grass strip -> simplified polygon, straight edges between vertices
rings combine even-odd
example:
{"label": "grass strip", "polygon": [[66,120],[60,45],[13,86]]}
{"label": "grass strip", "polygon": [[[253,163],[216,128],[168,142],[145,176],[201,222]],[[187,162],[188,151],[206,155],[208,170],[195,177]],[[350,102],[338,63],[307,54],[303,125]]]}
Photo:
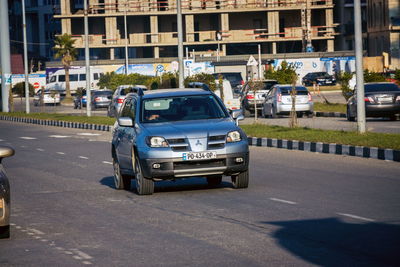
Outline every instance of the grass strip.
{"label": "grass strip", "polygon": [[315,142],[332,143],[347,145],[372,147],[387,148],[399,150],[400,148],[400,135],[398,134],[375,133],[369,132],[364,134],[360,134],[354,131],[340,131],[328,130],[314,129],[303,127],[292,128],[279,126],[271,126],[263,124],[250,124],[240,126],[248,136],[257,137],[272,138],[292,140]]}
{"label": "grass strip", "polygon": [[346,113],[346,104],[335,103],[325,104],[327,103],[314,102],[314,111],[323,112],[335,112]]}
{"label": "grass strip", "polygon": [[105,125],[113,125],[115,121],[115,118],[106,117],[102,116],[91,116],[91,117],[76,115],[72,115],[52,113],[33,113],[27,114],[24,112],[12,112],[8,113],[0,112],[0,115],[19,117],[32,118],[36,119],[51,120],[66,121],[82,123],[96,124]]}
{"label": "grass strip", "polygon": [[[314,129],[305,127],[290,128],[279,126],[271,126],[263,124],[251,124],[247,125],[241,125],[241,128],[245,131],[248,136],[257,137],[262,137],[282,139],[315,142],[334,143],[348,145],[374,147],[395,149],[400,151],[400,134],[395,134],[375,133],[369,132],[365,134],[360,134],[354,131],[341,131]],[[0,112],[0,115],[19,117],[23,117],[48,120],[55,120],[108,125],[113,125],[115,121],[115,118],[104,117],[100,116],[94,116],[90,117],[74,115],[57,114],[53,113],[35,113],[27,114],[23,112],[14,112],[8,113]]]}

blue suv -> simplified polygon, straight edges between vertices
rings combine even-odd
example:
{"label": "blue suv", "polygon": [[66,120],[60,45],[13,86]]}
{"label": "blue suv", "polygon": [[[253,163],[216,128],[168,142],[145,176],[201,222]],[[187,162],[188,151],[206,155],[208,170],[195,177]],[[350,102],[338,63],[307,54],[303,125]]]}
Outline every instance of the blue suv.
{"label": "blue suv", "polygon": [[239,120],[244,119],[241,110],[235,110],[229,113],[218,96],[206,89],[188,88],[190,89],[168,89],[141,91],[127,95],[113,129],[112,152],[115,185],[117,189],[129,190],[131,185],[131,179],[135,179],[137,192],[140,196],[154,193],[154,181],[171,180],[190,177],[206,177],[209,185],[214,186],[219,185],[222,181],[222,175],[231,176],[234,188],[244,188],[248,187],[249,176],[248,172],[249,154],[247,136],[237,125]]}

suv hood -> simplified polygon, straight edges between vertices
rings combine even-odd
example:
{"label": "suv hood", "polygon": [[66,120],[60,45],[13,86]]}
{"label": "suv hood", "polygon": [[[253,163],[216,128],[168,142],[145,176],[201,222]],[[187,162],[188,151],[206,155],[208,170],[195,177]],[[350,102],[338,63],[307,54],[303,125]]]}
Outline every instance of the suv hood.
{"label": "suv hood", "polygon": [[235,123],[232,119],[228,118],[222,119],[199,120],[191,121],[170,122],[158,123],[150,123],[142,124],[147,135],[150,136],[161,136],[165,138],[205,138],[209,136],[216,135],[226,135],[229,131],[239,130]]}

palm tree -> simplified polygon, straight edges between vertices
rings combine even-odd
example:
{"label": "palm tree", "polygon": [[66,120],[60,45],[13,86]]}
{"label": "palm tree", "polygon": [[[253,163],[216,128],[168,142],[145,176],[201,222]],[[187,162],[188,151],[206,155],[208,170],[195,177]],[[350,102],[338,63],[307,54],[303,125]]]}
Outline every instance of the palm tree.
{"label": "palm tree", "polygon": [[65,70],[66,93],[66,99],[67,101],[72,99],[71,95],[70,86],[69,69],[71,65],[72,61],[76,59],[77,51],[75,47],[74,46],[75,41],[70,34],[65,33],[65,34],[57,36],[54,41],[55,45],[53,48],[55,52],[54,57],[56,58],[60,58]]}

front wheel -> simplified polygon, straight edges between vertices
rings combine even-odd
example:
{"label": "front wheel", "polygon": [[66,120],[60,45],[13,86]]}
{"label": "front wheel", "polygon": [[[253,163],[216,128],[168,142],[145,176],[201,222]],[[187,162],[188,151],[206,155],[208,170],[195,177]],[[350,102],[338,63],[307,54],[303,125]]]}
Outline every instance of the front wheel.
{"label": "front wheel", "polygon": [[209,186],[216,186],[221,184],[222,180],[222,175],[213,175],[215,176],[211,176],[207,177],[207,182]]}
{"label": "front wheel", "polygon": [[120,190],[124,189],[125,190],[130,190],[131,184],[131,177],[126,175],[122,175],[120,170],[120,166],[118,162],[115,158],[113,158],[114,176],[114,181],[116,189]]}
{"label": "front wheel", "polygon": [[355,117],[350,115],[350,111],[348,106],[347,109],[346,116],[348,121],[355,121]]}
{"label": "front wheel", "polygon": [[247,169],[246,171],[241,173],[237,175],[233,175],[231,176],[233,187],[237,189],[242,188],[246,188],[248,187],[249,179],[249,172]]}
{"label": "front wheel", "polygon": [[143,175],[141,168],[140,162],[138,158],[136,156],[135,161],[135,167],[136,185],[137,193],[140,195],[149,195],[153,194],[154,190],[154,181],[149,179],[146,179]]}
{"label": "front wheel", "polygon": [[5,225],[7,226],[0,226],[0,239],[7,238],[11,237],[10,236],[10,225]]}

